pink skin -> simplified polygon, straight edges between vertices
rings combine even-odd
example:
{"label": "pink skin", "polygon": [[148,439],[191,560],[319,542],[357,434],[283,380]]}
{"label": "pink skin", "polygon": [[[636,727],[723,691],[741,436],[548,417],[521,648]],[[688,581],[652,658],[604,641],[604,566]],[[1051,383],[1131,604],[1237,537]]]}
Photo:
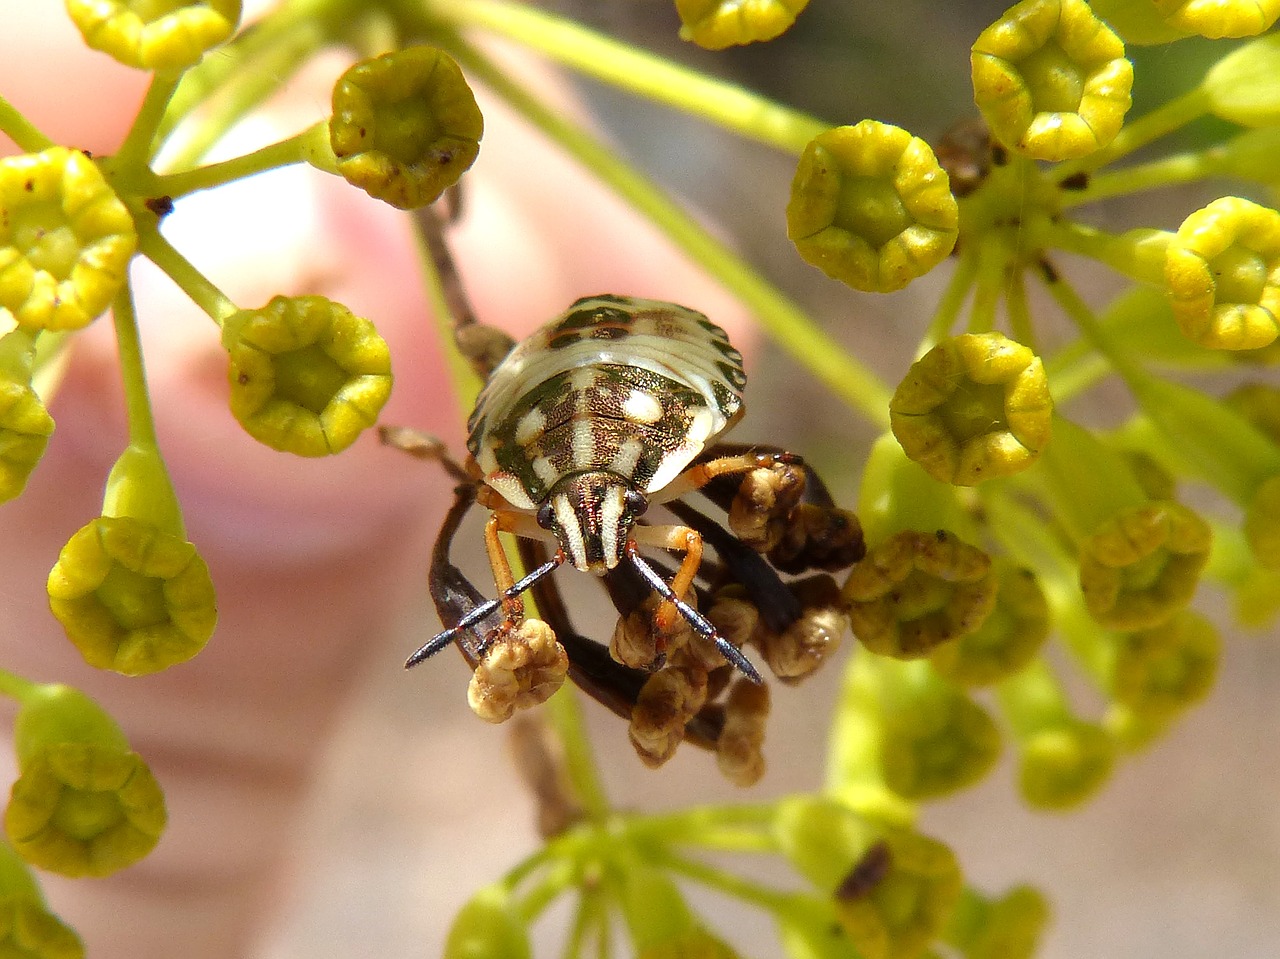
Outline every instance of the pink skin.
{"label": "pink skin", "polygon": [[[207,649],[194,660],[154,677],[131,679],[90,669],[67,641],[45,605],[44,578],[70,533],[99,513],[102,480],[126,439],[112,329],[105,317],[80,336],[52,410],[58,429],[23,498],[0,509],[3,664],[33,678],[75,684],[106,704],[166,788],[171,825],[153,856],[108,880],[68,882],[42,876],[52,906],[81,932],[95,957],[171,957],[177,942],[188,959],[244,955],[280,898],[277,884],[290,855],[290,829],[353,680],[422,588],[427,553],[451,486],[441,471],[381,446],[369,435],[340,457],[308,462],[258,447],[226,412],[225,360],[214,325],[153,270],[138,267],[136,279],[146,361],[158,435],[185,512],[188,532],[209,564],[219,596],[220,624]],[[274,293],[323,293],[374,321],[391,346],[398,386],[382,420],[436,432],[460,450],[463,412],[450,396],[405,217],[331,177],[296,168],[260,184],[179,200],[165,234],[240,306],[258,307]],[[484,103],[487,127],[481,157],[467,180],[467,217],[451,235],[478,315],[519,334],[561,311],[577,296],[605,291],[671,299],[699,307],[732,330],[742,326],[742,310],[621,204],[497,106]],[[0,89],[49,136],[102,154],[115,150],[148,79],[80,46],[58,3],[26,4],[0,40]],[[251,135],[261,143],[318,118],[340,64],[328,58]]]}

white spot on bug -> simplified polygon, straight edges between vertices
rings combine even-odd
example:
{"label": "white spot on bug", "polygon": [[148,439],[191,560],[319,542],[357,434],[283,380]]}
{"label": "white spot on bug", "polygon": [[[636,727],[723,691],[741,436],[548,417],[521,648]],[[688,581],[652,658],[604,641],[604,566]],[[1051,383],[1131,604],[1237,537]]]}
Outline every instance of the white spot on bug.
{"label": "white spot on bug", "polygon": [[621,444],[610,465],[611,471],[619,475],[630,478],[634,476],[644,449],[644,445],[639,439],[629,438]]}
{"label": "white spot on bug", "polygon": [[538,438],[545,432],[547,424],[547,417],[538,407],[528,411],[518,422],[514,436],[515,443],[522,447],[527,446]]}
{"label": "white spot on bug", "polygon": [[477,456],[477,462],[485,476],[492,474],[498,473],[500,468],[496,458],[494,447],[491,443],[486,443],[481,447]]}
{"label": "white spot on bug", "polygon": [[551,498],[553,512],[561,535],[561,544],[568,550],[572,563],[578,569],[585,572],[588,568],[585,545],[580,524],[567,496],[561,492]]}
{"label": "white spot on bug", "polygon": [[584,469],[592,467],[596,462],[596,439],[592,421],[585,419],[573,421],[570,440],[571,448],[571,461],[577,469]]}
{"label": "white spot on bug", "polygon": [[710,410],[704,407],[689,409],[690,419],[686,434],[688,443],[697,443],[700,448],[716,431],[717,426],[715,417]]}
{"label": "white spot on bug", "polygon": [[552,485],[560,476],[559,472],[553,463],[545,456],[536,456],[531,465],[535,475],[548,487]]}
{"label": "white spot on bug", "polygon": [[567,382],[572,391],[580,394],[597,385],[600,379],[600,372],[589,367],[582,367],[571,372]]}
{"label": "white spot on bug", "polygon": [[520,509],[533,509],[536,505],[515,475],[504,471],[497,471],[485,475],[485,482],[496,491],[514,507]]}
{"label": "white spot on bug", "polygon": [[619,539],[621,520],[625,501],[623,486],[612,486],[601,501],[601,545],[606,564],[611,568],[616,565],[619,554]]}
{"label": "white spot on bug", "polygon": [[643,391],[632,389],[621,405],[625,417],[632,422],[646,424],[652,424],[657,422],[662,418],[663,412],[661,404],[655,397]]}

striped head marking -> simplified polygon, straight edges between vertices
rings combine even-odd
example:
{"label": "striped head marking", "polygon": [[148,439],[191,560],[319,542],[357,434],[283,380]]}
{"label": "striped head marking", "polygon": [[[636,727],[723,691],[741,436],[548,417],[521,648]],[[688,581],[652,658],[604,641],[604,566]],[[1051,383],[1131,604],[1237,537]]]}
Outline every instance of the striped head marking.
{"label": "striped head marking", "polygon": [[601,575],[618,564],[624,554],[632,526],[648,505],[644,496],[622,477],[607,471],[587,471],[565,475],[553,486],[537,514],[537,523],[554,533],[565,555],[578,570]]}

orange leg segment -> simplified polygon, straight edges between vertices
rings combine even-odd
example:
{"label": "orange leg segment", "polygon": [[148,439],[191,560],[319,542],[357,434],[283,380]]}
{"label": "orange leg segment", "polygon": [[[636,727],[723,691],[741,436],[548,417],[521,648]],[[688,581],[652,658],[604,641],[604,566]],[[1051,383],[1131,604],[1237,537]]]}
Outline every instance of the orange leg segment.
{"label": "orange leg segment", "polygon": [[[691,587],[700,566],[703,554],[703,540],[702,535],[688,526],[638,526],[633,529],[632,539],[638,543],[683,552],[684,556],[678,569],[670,584],[673,594],[682,601]],[[667,599],[659,606],[654,615],[654,626],[659,633],[666,633],[673,627],[679,615],[674,603]]]}

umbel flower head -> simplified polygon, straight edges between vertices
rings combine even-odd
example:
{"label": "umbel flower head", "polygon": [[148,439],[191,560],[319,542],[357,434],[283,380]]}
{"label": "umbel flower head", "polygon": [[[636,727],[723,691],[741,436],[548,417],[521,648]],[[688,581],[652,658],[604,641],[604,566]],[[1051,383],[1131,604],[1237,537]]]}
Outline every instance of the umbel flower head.
{"label": "umbel flower head", "polygon": [[996,332],[955,336],[937,345],[911,367],[890,401],[890,426],[904,451],[938,481],[959,485],[973,485],[981,481],[1017,473],[1033,464],[1049,439],[1053,406],[1041,360],[1028,348]]}
{"label": "umbel flower head", "polygon": [[329,455],[347,449],[364,429],[373,424],[390,394],[392,383],[389,349],[370,321],[321,296],[275,297],[263,308],[237,312],[223,321],[222,342],[229,355],[228,374],[231,412],[251,436],[274,449],[312,457]]}
{"label": "umbel flower head", "polygon": [[793,180],[787,212],[787,233],[803,258],[833,278],[862,291],[889,292],[905,287],[911,280],[926,273],[949,255],[958,235],[958,208],[948,186],[948,179],[928,144],[901,128],[866,119],[853,126],[842,126],[822,133],[805,147]]}
{"label": "umbel flower head", "polygon": [[134,863],[150,852],[167,824],[163,793],[143,760],[131,750],[118,727],[96,703],[69,686],[38,686],[24,696],[14,729],[20,774],[5,813],[5,831],[22,857],[33,865],[69,876],[105,876]]}
{"label": "umbel flower head", "polygon": [[807,5],[810,0],[676,0],[676,8],[682,22],[680,37],[707,49],[720,50],[730,46],[774,39],[790,28],[799,14]]}
{"label": "umbel flower head", "polygon": [[930,656],[930,663],[940,675],[964,686],[988,685],[1021,669],[1037,654],[1048,636],[1051,626],[1047,599],[1034,573],[1025,567],[1016,567],[1007,561],[996,560],[998,583],[995,607],[982,625],[974,632],[938,646]]}
{"label": "umbel flower head", "polygon": [[55,145],[43,152],[0,159],[0,308],[10,311],[20,327],[29,330],[72,330],[82,328],[106,310],[124,282],[126,270],[136,246],[136,230],[128,210],[106,182],[97,166],[82,152]]}
{"label": "umbel flower head", "polygon": [[168,0],[158,3],[147,0],[66,0],[67,11],[89,47],[106,53],[125,65],[147,70],[179,70],[198,63],[206,51],[228,39],[237,27],[241,14],[241,0]]}
{"label": "umbel flower head", "polygon": [[984,31],[972,45],[971,65],[975,101],[995,137],[1005,146],[1036,159],[1056,161],[1087,155],[1109,144],[1119,131],[1131,103],[1132,65],[1124,56],[1124,42],[1095,15],[1085,0],[1022,0]]}
{"label": "umbel flower head", "polygon": [[446,53],[432,47],[412,47],[355,64],[340,77],[333,90],[333,112],[329,127],[330,142],[341,177],[374,197],[404,210],[431,204],[469,168],[478,154],[484,119],[459,67]]}

